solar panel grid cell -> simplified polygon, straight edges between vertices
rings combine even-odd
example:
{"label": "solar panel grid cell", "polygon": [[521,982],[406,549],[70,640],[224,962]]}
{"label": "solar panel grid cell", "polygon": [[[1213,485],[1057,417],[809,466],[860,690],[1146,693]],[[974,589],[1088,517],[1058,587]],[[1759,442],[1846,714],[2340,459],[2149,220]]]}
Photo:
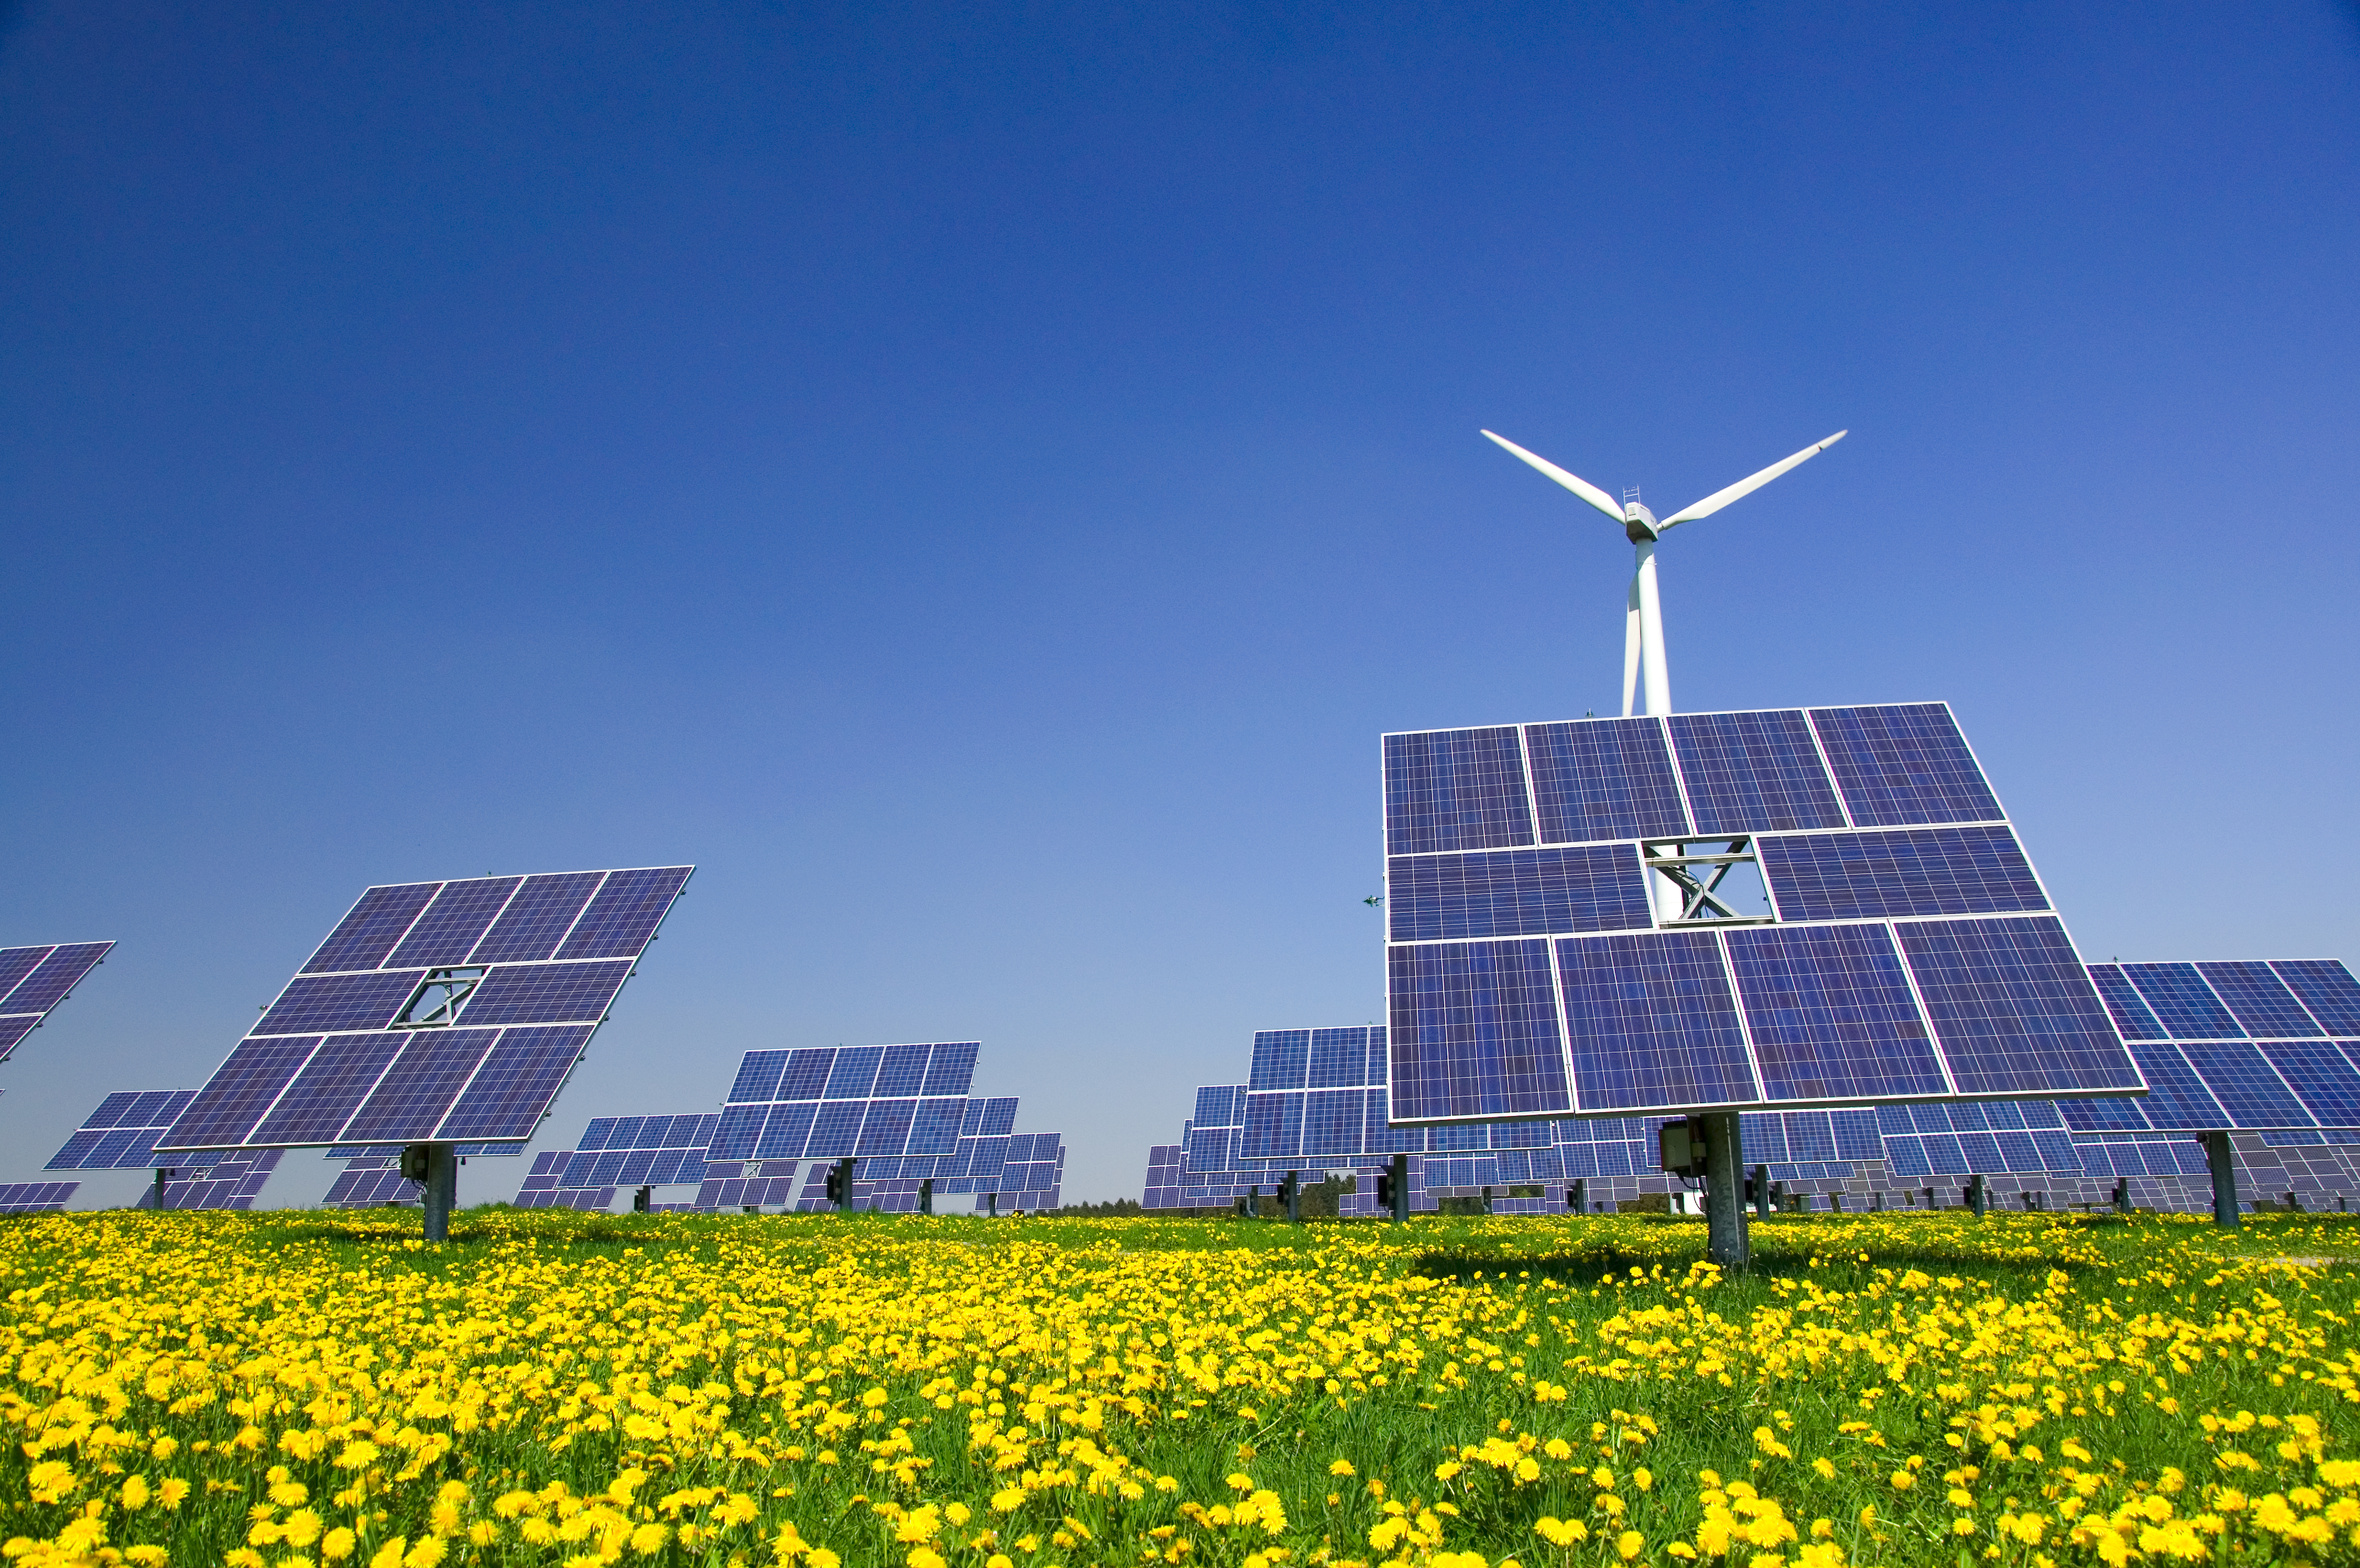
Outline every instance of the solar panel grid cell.
{"label": "solar panel grid cell", "polygon": [[1756,847],[1783,920],[1831,920],[2044,910],[2050,907],[2010,828],[2003,825],[1763,837]]}
{"label": "solar panel grid cell", "polygon": [[1866,826],[1998,820],[2004,814],[1945,705],[1939,703],[1809,710],[1809,717],[1855,823]]}
{"label": "solar panel grid cell", "polygon": [[469,879],[444,884],[384,961],[394,967],[463,965],[489,926],[524,880],[519,877]]}
{"label": "solar panel grid cell", "polygon": [[1518,731],[1512,727],[1387,735],[1385,739],[1387,838],[1390,853],[1407,854],[1531,844],[1534,836]]}
{"label": "solar panel grid cell", "polygon": [[529,875],[468,957],[471,964],[544,961],[551,958],[606,874],[600,872]]}
{"label": "solar panel grid cell", "polygon": [[2192,963],[2125,964],[2122,971],[2142,995],[2170,1038],[2183,1040],[2243,1037],[2244,1032]]}
{"label": "solar panel grid cell", "polygon": [[46,1013],[57,1006],[113,946],[112,942],[65,944],[52,949],[0,1001],[0,1013],[21,1015]]}
{"label": "solar panel grid cell", "polygon": [[315,974],[375,968],[385,959],[443,884],[430,883],[378,886],[366,891],[298,973]]}
{"label": "solar panel grid cell", "polygon": [[1391,858],[1387,872],[1387,906],[1391,939],[1400,942],[1650,928],[1653,923],[1643,873],[1629,844],[1616,844],[1474,854]]}
{"label": "solar panel grid cell", "polygon": [[1715,932],[1678,932],[1655,937],[1615,937],[1563,941],[1557,945],[1580,1109],[1589,1111],[1745,1103],[1762,1099]]}
{"label": "solar panel grid cell", "polygon": [[1753,712],[1673,715],[1666,719],[1697,834],[1750,833],[1813,828],[1837,828],[1848,826],[1803,714],[1795,709]]}
{"label": "solar panel grid cell", "polygon": [[2060,923],[2049,917],[1911,923],[1895,927],[1917,988],[1948,1061],[1956,1091],[1968,1096],[2138,1090],[2139,1080]]}
{"label": "solar panel grid cell", "polygon": [[505,1029],[435,1133],[438,1140],[529,1138],[586,1047],[595,1028],[594,1024],[541,1027],[513,1027]]}
{"label": "solar panel grid cell", "polygon": [[2329,960],[2276,961],[2269,966],[2299,999],[2308,1013],[2331,1034],[2341,1038],[2360,1037],[2360,984],[2340,961]]}
{"label": "solar panel grid cell", "polygon": [[54,950],[54,945],[45,944],[5,948],[0,948],[0,1012],[6,1012],[5,1000],[18,984]]}
{"label": "solar panel grid cell", "polygon": [[631,972],[631,959],[596,962],[516,965],[493,968],[466,1004],[463,1021],[474,1026],[570,1022],[595,1023],[603,1019],[610,1003]]}
{"label": "solar panel grid cell", "polygon": [[1727,940],[1767,1099],[1876,1099],[1943,1094],[1948,1086],[1886,926],[1860,925],[1792,928],[1763,927],[1730,931]]}
{"label": "solar panel grid cell", "polygon": [[2247,1034],[2256,1038],[2297,1038],[2325,1033],[2266,963],[2244,962],[2198,963],[2198,972],[2227,1006]]}
{"label": "solar panel grid cell", "polygon": [[1661,721],[1653,718],[1528,725],[1524,727],[1541,842],[1554,844],[1683,835],[1689,827]]}

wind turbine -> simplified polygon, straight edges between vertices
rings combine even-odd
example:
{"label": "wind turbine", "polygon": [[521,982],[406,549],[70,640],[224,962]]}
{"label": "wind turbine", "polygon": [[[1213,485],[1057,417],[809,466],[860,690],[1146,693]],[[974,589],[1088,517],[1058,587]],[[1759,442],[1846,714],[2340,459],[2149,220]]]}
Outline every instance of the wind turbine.
{"label": "wind turbine", "polygon": [[1702,519],[1745,496],[1840,441],[1849,432],[1842,430],[1658,522],[1635,497],[1620,505],[1587,481],[1486,429],[1487,438],[1622,525],[1636,551],[1636,567],[1627,602],[1623,713],[1630,717],[1640,674],[1644,668],[1646,712],[1650,715],[1669,714],[1671,709],[1654,549],[1663,532],[1682,523]]}

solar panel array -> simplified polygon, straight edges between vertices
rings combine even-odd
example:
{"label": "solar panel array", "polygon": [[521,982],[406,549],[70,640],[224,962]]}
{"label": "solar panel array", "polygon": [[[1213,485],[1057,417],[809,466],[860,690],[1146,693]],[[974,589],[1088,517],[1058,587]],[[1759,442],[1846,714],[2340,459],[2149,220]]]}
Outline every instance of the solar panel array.
{"label": "solar panel array", "polygon": [[694,1206],[702,1210],[722,1211],[744,1207],[789,1207],[795,1202],[795,1173],[801,1168],[798,1161],[711,1161]]}
{"label": "solar panel array", "polygon": [[112,949],[113,941],[0,948],[0,1060],[5,1060],[22,1041]]}
{"label": "solar panel array", "polygon": [[178,1166],[185,1162],[182,1156],[156,1156],[154,1146],[195,1097],[196,1091],[125,1091],[109,1094],[47,1163],[47,1170],[87,1170]]}
{"label": "solar panel array", "polygon": [[14,1214],[62,1211],[80,1185],[76,1182],[38,1182],[26,1183],[0,1184],[0,1214]]}
{"label": "solar panel array", "polygon": [[[2073,1102],[2004,1102],[1892,1105],[1876,1108],[1883,1153],[1895,1177],[1913,1179],[1930,1175],[1953,1175],[2054,1172],[2063,1175],[2081,1175],[2086,1168],[2059,1107]],[[1751,1160],[1751,1138],[1745,1143]]]}
{"label": "solar panel array", "polygon": [[365,1208],[389,1205],[416,1206],[422,1204],[423,1184],[401,1175],[399,1151],[361,1154],[350,1157],[323,1199],[323,1206],[333,1208]]}
{"label": "solar panel array", "polygon": [[2151,1088],[2143,1100],[2111,1099],[2064,1105],[2066,1120],[2079,1133],[2117,1133],[2225,1130],[2360,1129],[2360,984],[2339,960],[2259,962],[2092,964],[2087,971]]}
{"label": "solar panel array", "polygon": [[707,1175],[706,1153],[720,1119],[716,1113],[694,1113],[678,1115],[592,1119],[555,1185],[563,1189],[701,1184]]}
{"label": "solar panel array", "polygon": [[172,1149],[522,1140],[531,1136],[694,868],[679,866],[378,886],[367,890],[186,1109],[162,1143]]}
{"label": "solar panel array", "polygon": [[[235,1151],[208,1151],[173,1161],[174,1176],[166,1183],[163,1207],[170,1210],[197,1209],[251,1209],[280,1160],[282,1150],[239,1150]],[[156,1207],[155,1189],[151,1186],[143,1194],[135,1207],[146,1209]]]}
{"label": "solar panel array", "polygon": [[[1945,1098],[2044,1098],[2139,1090],[2143,1086],[2000,806],[1944,704],[1695,714],[1391,734],[1384,737],[1391,1116],[1415,1123]],[[1665,919],[1657,910],[1648,850],[1743,838],[1763,884],[1767,921]]]}
{"label": "solar panel array", "polygon": [[956,1152],[978,1048],[975,1041],[750,1051],[746,1053],[710,1143],[710,1160],[886,1159],[947,1156]]}
{"label": "solar panel array", "polygon": [[615,1196],[615,1188],[569,1189],[561,1187],[560,1180],[577,1150],[554,1150],[537,1154],[514,1203],[519,1208],[543,1208],[558,1207],[603,1212],[611,1205]]}

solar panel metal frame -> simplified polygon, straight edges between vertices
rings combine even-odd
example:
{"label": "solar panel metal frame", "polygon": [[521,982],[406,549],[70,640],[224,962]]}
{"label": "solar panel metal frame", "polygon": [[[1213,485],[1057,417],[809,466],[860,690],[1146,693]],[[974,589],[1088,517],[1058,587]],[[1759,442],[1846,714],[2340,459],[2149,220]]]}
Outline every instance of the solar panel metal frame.
{"label": "solar panel metal frame", "polygon": [[[2145,1094],[2148,1082],[2117,1036],[2088,979],[2065,925],[1947,703],[1772,709],[1387,733],[1386,737],[1388,1003],[1393,1008],[1388,1105],[1394,1125],[1431,1127],[1510,1120],[1670,1114],[1709,1109],[1786,1110],[1919,1100],[2054,1099]],[[1974,831],[1987,846],[1994,829],[2002,830],[2022,869],[2015,907],[1804,919],[1787,919],[1765,855],[1754,845],[1772,918],[1763,922],[1665,924],[1656,918],[1624,930],[1576,929],[1402,939],[1395,931],[1433,917],[1398,903],[1396,869],[1404,860],[1452,855],[1541,853],[1577,845],[1622,847],[1636,883],[1648,882],[1641,846],[1669,839],[1880,839],[1896,844],[1931,833]],[[1874,933],[1893,955],[1887,971],[1903,984],[1913,1021],[1896,1016],[1887,1027],[1898,1040],[1909,1022],[1940,1069],[1940,1086],[1927,1092],[1811,1092],[1768,1074],[1754,1019],[1759,1000],[1742,987],[1730,943],[1752,932],[1794,933],[1844,928]],[[1698,1016],[1725,1019],[1731,1061],[1695,1084],[1631,1085],[1628,1098],[1594,1102],[1596,1061],[1584,1054],[1563,964],[1571,957],[1609,954],[1576,947],[1585,942],[1627,942],[1642,954],[1680,937],[1704,938],[1715,951],[1723,995]],[[1534,765],[1536,731],[1580,732],[1587,725],[1651,727],[1669,767],[1686,832],[1635,835],[1629,814],[1611,835],[1545,840],[1557,793],[1544,800]],[[1806,791],[1767,812],[1793,820],[1701,820],[1678,726],[1757,718],[1809,737],[1810,758],[1793,745],[1798,767],[1814,763],[1835,813]],[[1518,1008],[1533,1012],[1532,1043],[1519,1101],[1504,1092],[1509,1067],[1473,1081],[1473,1095],[1512,1100],[1464,1112],[1419,1109],[1437,1097],[1404,1080],[1420,1060],[1438,1060],[1402,1024],[1417,1014],[1419,994],[1436,1007],[1495,1007],[1507,1021],[1490,1032],[1494,1040],[1520,1041]],[[1945,957],[1934,950],[1946,938],[1956,950],[1952,963],[1978,958],[1987,969],[2024,971],[2030,991],[2047,991],[2048,1019],[2066,1018],[2081,1061],[2036,1083],[2021,1074],[2048,1055],[2031,1035],[2016,1040],[1990,1032],[1996,1008],[1977,1018],[1964,1009],[1988,987],[1967,984],[1946,995],[1932,984]],[[1428,737],[1491,737],[1518,736],[1524,799],[1508,802],[1515,762],[1500,739],[1476,762],[1480,796],[1455,827],[1440,810],[1403,816],[1424,797],[1398,795],[1397,757],[1406,742]],[[1829,750],[1829,726],[1919,723],[1938,710],[1946,735],[1931,730],[1925,786],[1912,774],[1904,786],[1892,774],[1868,780],[1877,808],[1862,817]],[[1890,798],[1910,790],[1929,798],[1987,801],[1994,815],[1914,819]],[[1670,1061],[1674,1051],[1641,1045],[1636,1060]],[[1470,979],[1488,967],[1514,964],[1506,979]],[[1412,822],[1410,843],[1396,845],[1396,819]],[[1631,748],[1619,728],[1611,733],[1627,766]],[[2016,1009],[2018,1022],[2045,1015],[2027,1002]],[[1654,807],[1653,827],[1665,827],[1669,800]],[[1436,746],[1417,752],[1433,770]],[[1473,966],[1458,975],[1436,964]],[[1872,1041],[1860,1060],[1877,1061]],[[1862,760],[1847,751],[1848,770]]]}
{"label": "solar panel metal frame", "polygon": [[[522,1144],[534,1136],[695,871],[692,864],[374,885],[363,891],[203,1087],[158,1151],[373,1146],[399,1143]],[[403,969],[389,969],[451,891],[480,910],[479,889],[512,884],[459,946],[414,954]],[[440,971],[479,971],[453,1022],[396,1029],[397,1017]],[[455,1041],[475,1052],[462,1073],[437,1058]],[[561,922],[543,918],[552,895],[569,900],[576,886],[582,891]],[[404,1096],[415,1097],[434,1119],[402,1122]],[[597,912],[605,941],[582,930]],[[466,926],[446,926],[431,933],[439,941]],[[532,929],[531,945],[518,948],[520,926]],[[614,909],[598,910],[610,888],[617,892]],[[651,894],[670,882],[659,909]]]}

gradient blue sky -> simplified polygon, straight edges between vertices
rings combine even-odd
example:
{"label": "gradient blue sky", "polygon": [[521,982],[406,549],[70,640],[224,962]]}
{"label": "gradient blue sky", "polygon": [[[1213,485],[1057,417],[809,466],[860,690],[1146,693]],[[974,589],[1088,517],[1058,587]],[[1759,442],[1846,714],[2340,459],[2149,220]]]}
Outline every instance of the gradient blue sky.
{"label": "gradient blue sky", "polygon": [[[140,6],[34,0],[0,10],[0,555],[11,590],[0,943],[118,937],[118,953],[1,1072],[7,1179],[27,1179],[107,1089],[197,1085],[363,884],[688,859],[702,868],[546,1129],[556,1147],[593,1115],[710,1108],[748,1047],[979,1037],[979,1090],[1023,1096],[1022,1127],[1065,1131],[1068,1197],[1138,1195],[1147,1144],[1175,1138],[1193,1084],[1241,1077],[1253,1029],[1381,1019],[1378,736],[1384,730],[1565,717],[1617,707],[1627,546],[1611,526],[1477,438],[1486,425],[1665,512],[1843,426],[1846,444],[1668,544],[1663,559],[1674,700],[1685,709],[1948,698],[2090,956],[2360,956],[2352,679],[2360,512],[2360,14],[2328,4],[1464,7],[547,5]],[[303,1155],[272,1186],[277,1202],[314,1201],[330,1172]],[[514,1190],[503,1161],[468,1168],[466,1202]]]}

